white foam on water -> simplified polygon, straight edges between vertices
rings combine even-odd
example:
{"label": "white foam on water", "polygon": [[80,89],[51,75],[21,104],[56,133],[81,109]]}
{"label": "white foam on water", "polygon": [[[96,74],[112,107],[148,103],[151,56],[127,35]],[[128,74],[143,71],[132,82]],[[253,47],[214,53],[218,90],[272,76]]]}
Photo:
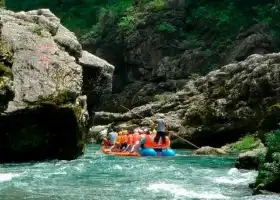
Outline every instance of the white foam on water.
{"label": "white foam on water", "polygon": [[84,163],[80,163],[72,168],[76,169],[78,171],[82,171],[86,168],[85,167]]}
{"label": "white foam on water", "polygon": [[18,177],[22,174],[12,173],[0,173],[0,183],[2,182],[11,181],[14,177]]}
{"label": "white foam on water", "polygon": [[[146,167],[146,169],[148,169],[150,171],[159,171],[162,169],[158,166],[153,166],[149,167]],[[143,171],[145,169],[143,166]]]}
{"label": "white foam on water", "polygon": [[223,195],[216,192],[212,192],[194,191],[190,191],[190,189],[187,190],[181,186],[180,185],[163,183],[156,183],[149,185],[149,187],[147,189],[154,192],[161,192],[163,191],[168,192],[175,196],[175,198],[182,197],[196,198],[203,199],[228,199],[229,197]]}
{"label": "white foam on water", "polygon": [[246,185],[255,180],[256,176],[257,176],[257,172],[256,171],[252,171],[241,173],[238,169],[234,168],[233,168],[229,170],[226,176],[218,177],[213,179],[215,183],[230,184],[235,185],[240,184],[244,184]]}
{"label": "white foam on water", "polygon": [[240,173],[237,168],[232,168],[228,171],[228,175],[232,176],[235,175],[239,175]]}
{"label": "white foam on water", "polygon": [[112,168],[115,169],[120,170],[124,169],[119,165],[114,165]]}

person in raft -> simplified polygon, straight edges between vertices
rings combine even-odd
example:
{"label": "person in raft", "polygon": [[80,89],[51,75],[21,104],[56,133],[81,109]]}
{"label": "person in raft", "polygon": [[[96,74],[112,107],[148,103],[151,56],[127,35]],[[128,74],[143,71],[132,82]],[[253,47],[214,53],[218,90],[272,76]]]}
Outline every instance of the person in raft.
{"label": "person in raft", "polygon": [[132,131],[128,131],[127,142],[127,149],[126,147],[125,151],[130,152],[132,150],[133,146],[133,136],[134,132]]}
{"label": "person in raft", "polygon": [[141,136],[140,136],[139,132],[142,132],[138,129],[136,129],[134,130],[133,139],[133,144],[132,148],[130,152],[139,152],[140,144],[141,140]]}
{"label": "person in raft", "polygon": [[160,137],[159,143],[158,141],[157,147],[165,149],[166,148],[170,148],[171,142],[169,136],[165,136],[165,142],[164,144],[161,138]]}
{"label": "person in raft", "polygon": [[122,142],[122,133],[123,131],[122,130],[118,132],[118,136],[116,138],[114,145],[111,149],[112,152],[119,152],[120,150],[120,149]]}
{"label": "person in raft", "polygon": [[110,149],[113,148],[114,145],[117,137],[118,135],[118,134],[115,129],[116,128],[110,128],[109,130],[110,132],[108,134],[108,140]]}
{"label": "person in raft", "polygon": [[161,138],[161,143],[164,144],[166,143],[165,130],[165,125],[164,114],[160,114],[159,117],[159,119],[158,119],[153,123],[157,124],[157,132],[155,137],[154,140],[154,141],[157,145],[158,143]]}
{"label": "person in raft", "polygon": [[126,130],[124,130],[122,136],[121,141],[121,145],[120,149],[121,151],[125,151],[126,147],[127,149],[128,143],[128,131]]}
{"label": "person in raft", "polygon": [[103,142],[104,146],[108,148],[112,148],[114,146],[116,135],[117,137],[117,133],[113,131],[114,130],[110,128],[109,131],[109,132],[105,138],[104,137]]}
{"label": "person in raft", "polygon": [[156,145],[154,141],[154,138],[151,133],[148,129],[145,129],[144,131],[145,135],[142,139],[141,141],[141,145],[140,145],[142,149],[147,148],[154,148]]}

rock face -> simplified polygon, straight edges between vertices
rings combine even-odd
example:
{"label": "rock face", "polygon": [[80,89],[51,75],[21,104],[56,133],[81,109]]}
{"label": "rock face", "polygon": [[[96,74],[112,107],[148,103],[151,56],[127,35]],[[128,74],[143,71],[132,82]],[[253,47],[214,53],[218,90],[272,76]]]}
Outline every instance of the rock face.
{"label": "rock face", "polygon": [[[184,89],[176,93],[164,96],[153,103],[142,106],[123,114],[119,114],[97,113],[99,122],[103,120],[105,124],[118,121],[117,126],[123,124],[130,126],[134,124],[142,126],[150,126],[152,118],[156,118],[157,113],[164,113],[168,131],[177,133],[198,146],[206,146],[219,147],[227,143],[235,142],[244,134],[250,132],[252,133],[258,130],[270,130],[275,128],[279,122],[279,105],[280,85],[279,81],[280,73],[280,53],[260,55],[253,55],[249,57],[244,61],[223,66],[221,69],[213,71],[205,76],[188,82],[184,87]],[[115,117],[107,117],[113,115]],[[190,147],[186,144],[185,147]]]}
{"label": "rock face", "polygon": [[[119,24],[121,24],[120,20],[113,23],[114,24],[107,23],[102,34],[94,34],[99,36],[89,36],[89,40],[83,40],[83,45],[88,51],[92,52],[114,64],[116,68],[113,79],[113,93],[115,93],[109,101],[104,101],[99,110],[111,112],[126,112],[126,110],[119,106],[120,104],[130,108],[143,105],[153,100],[155,95],[165,92],[175,92],[182,89],[187,80],[195,74],[205,75],[211,70],[216,69],[226,64],[242,60],[255,53],[261,54],[270,53],[275,51],[275,42],[270,31],[266,25],[255,25],[239,33],[232,45],[224,45],[222,52],[220,52],[215,48],[210,47],[212,43],[225,43],[225,41],[215,41],[217,34],[210,31],[209,26],[203,22],[195,21],[190,25],[186,25],[186,20],[189,16],[187,12],[185,3],[181,0],[173,0],[169,1],[159,1],[165,3],[164,8],[151,10],[144,10],[148,3],[143,3],[142,8],[138,3],[134,5],[131,12],[127,11],[125,15],[128,21],[133,20],[132,24],[129,30],[120,30]],[[196,38],[191,38],[192,34],[188,31],[196,30],[196,34],[203,40],[198,42]]]}
{"label": "rock face", "polygon": [[[103,60],[83,50],[75,35],[60,24],[60,20],[46,8],[27,12],[13,12],[5,10],[0,10],[0,33],[1,39],[0,62],[0,110],[1,118],[0,122],[1,136],[1,144],[2,156],[0,156],[0,162],[19,161],[54,158],[65,159],[72,159],[79,155],[83,152],[88,115],[87,104],[91,107],[101,95],[108,96],[112,88],[111,81],[114,67]],[[83,86],[93,88],[92,81],[97,82],[96,89],[88,98]],[[86,70],[96,72],[87,77],[83,76],[83,66]],[[102,81],[98,81],[97,77],[101,77]]]}

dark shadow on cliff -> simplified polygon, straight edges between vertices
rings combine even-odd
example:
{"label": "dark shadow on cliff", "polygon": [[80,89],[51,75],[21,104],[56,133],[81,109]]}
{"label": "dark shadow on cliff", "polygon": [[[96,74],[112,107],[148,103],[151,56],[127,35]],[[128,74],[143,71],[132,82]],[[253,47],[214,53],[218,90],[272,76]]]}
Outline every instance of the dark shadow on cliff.
{"label": "dark shadow on cliff", "polygon": [[1,153],[0,158],[0,162],[15,162],[38,161],[50,159],[58,159],[69,160],[74,159],[82,153],[82,145],[79,145],[79,130],[77,120],[74,111],[68,108],[62,108],[52,105],[43,105],[39,107],[19,110],[5,116],[0,116],[0,128],[1,132],[0,139],[0,149]]}

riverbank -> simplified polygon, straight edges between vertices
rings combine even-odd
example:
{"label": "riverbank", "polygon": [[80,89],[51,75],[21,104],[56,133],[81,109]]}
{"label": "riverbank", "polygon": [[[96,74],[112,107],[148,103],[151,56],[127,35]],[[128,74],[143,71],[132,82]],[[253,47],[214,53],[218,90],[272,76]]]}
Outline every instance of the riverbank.
{"label": "riverbank", "polygon": [[186,200],[197,199],[201,200],[208,199],[257,200],[267,199],[268,200],[280,200],[280,196],[251,196],[252,191],[248,188],[248,184],[254,181],[257,174],[256,171],[244,170],[237,171],[234,167],[234,163],[235,157],[231,156],[216,157],[202,156],[190,156],[191,151],[183,150],[177,150],[178,155],[174,158],[124,158],[105,155],[99,151],[100,145],[88,145],[86,149],[86,154],[78,159],[70,161],[58,161],[34,163],[28,163],[8,165],[0,165],[0,198],[5,200],[28,199],[52,200],[57,199],[80,200],[85,199],[112,200],[121,199],[125,200],[132,199],[138,200],[147,199]]}

